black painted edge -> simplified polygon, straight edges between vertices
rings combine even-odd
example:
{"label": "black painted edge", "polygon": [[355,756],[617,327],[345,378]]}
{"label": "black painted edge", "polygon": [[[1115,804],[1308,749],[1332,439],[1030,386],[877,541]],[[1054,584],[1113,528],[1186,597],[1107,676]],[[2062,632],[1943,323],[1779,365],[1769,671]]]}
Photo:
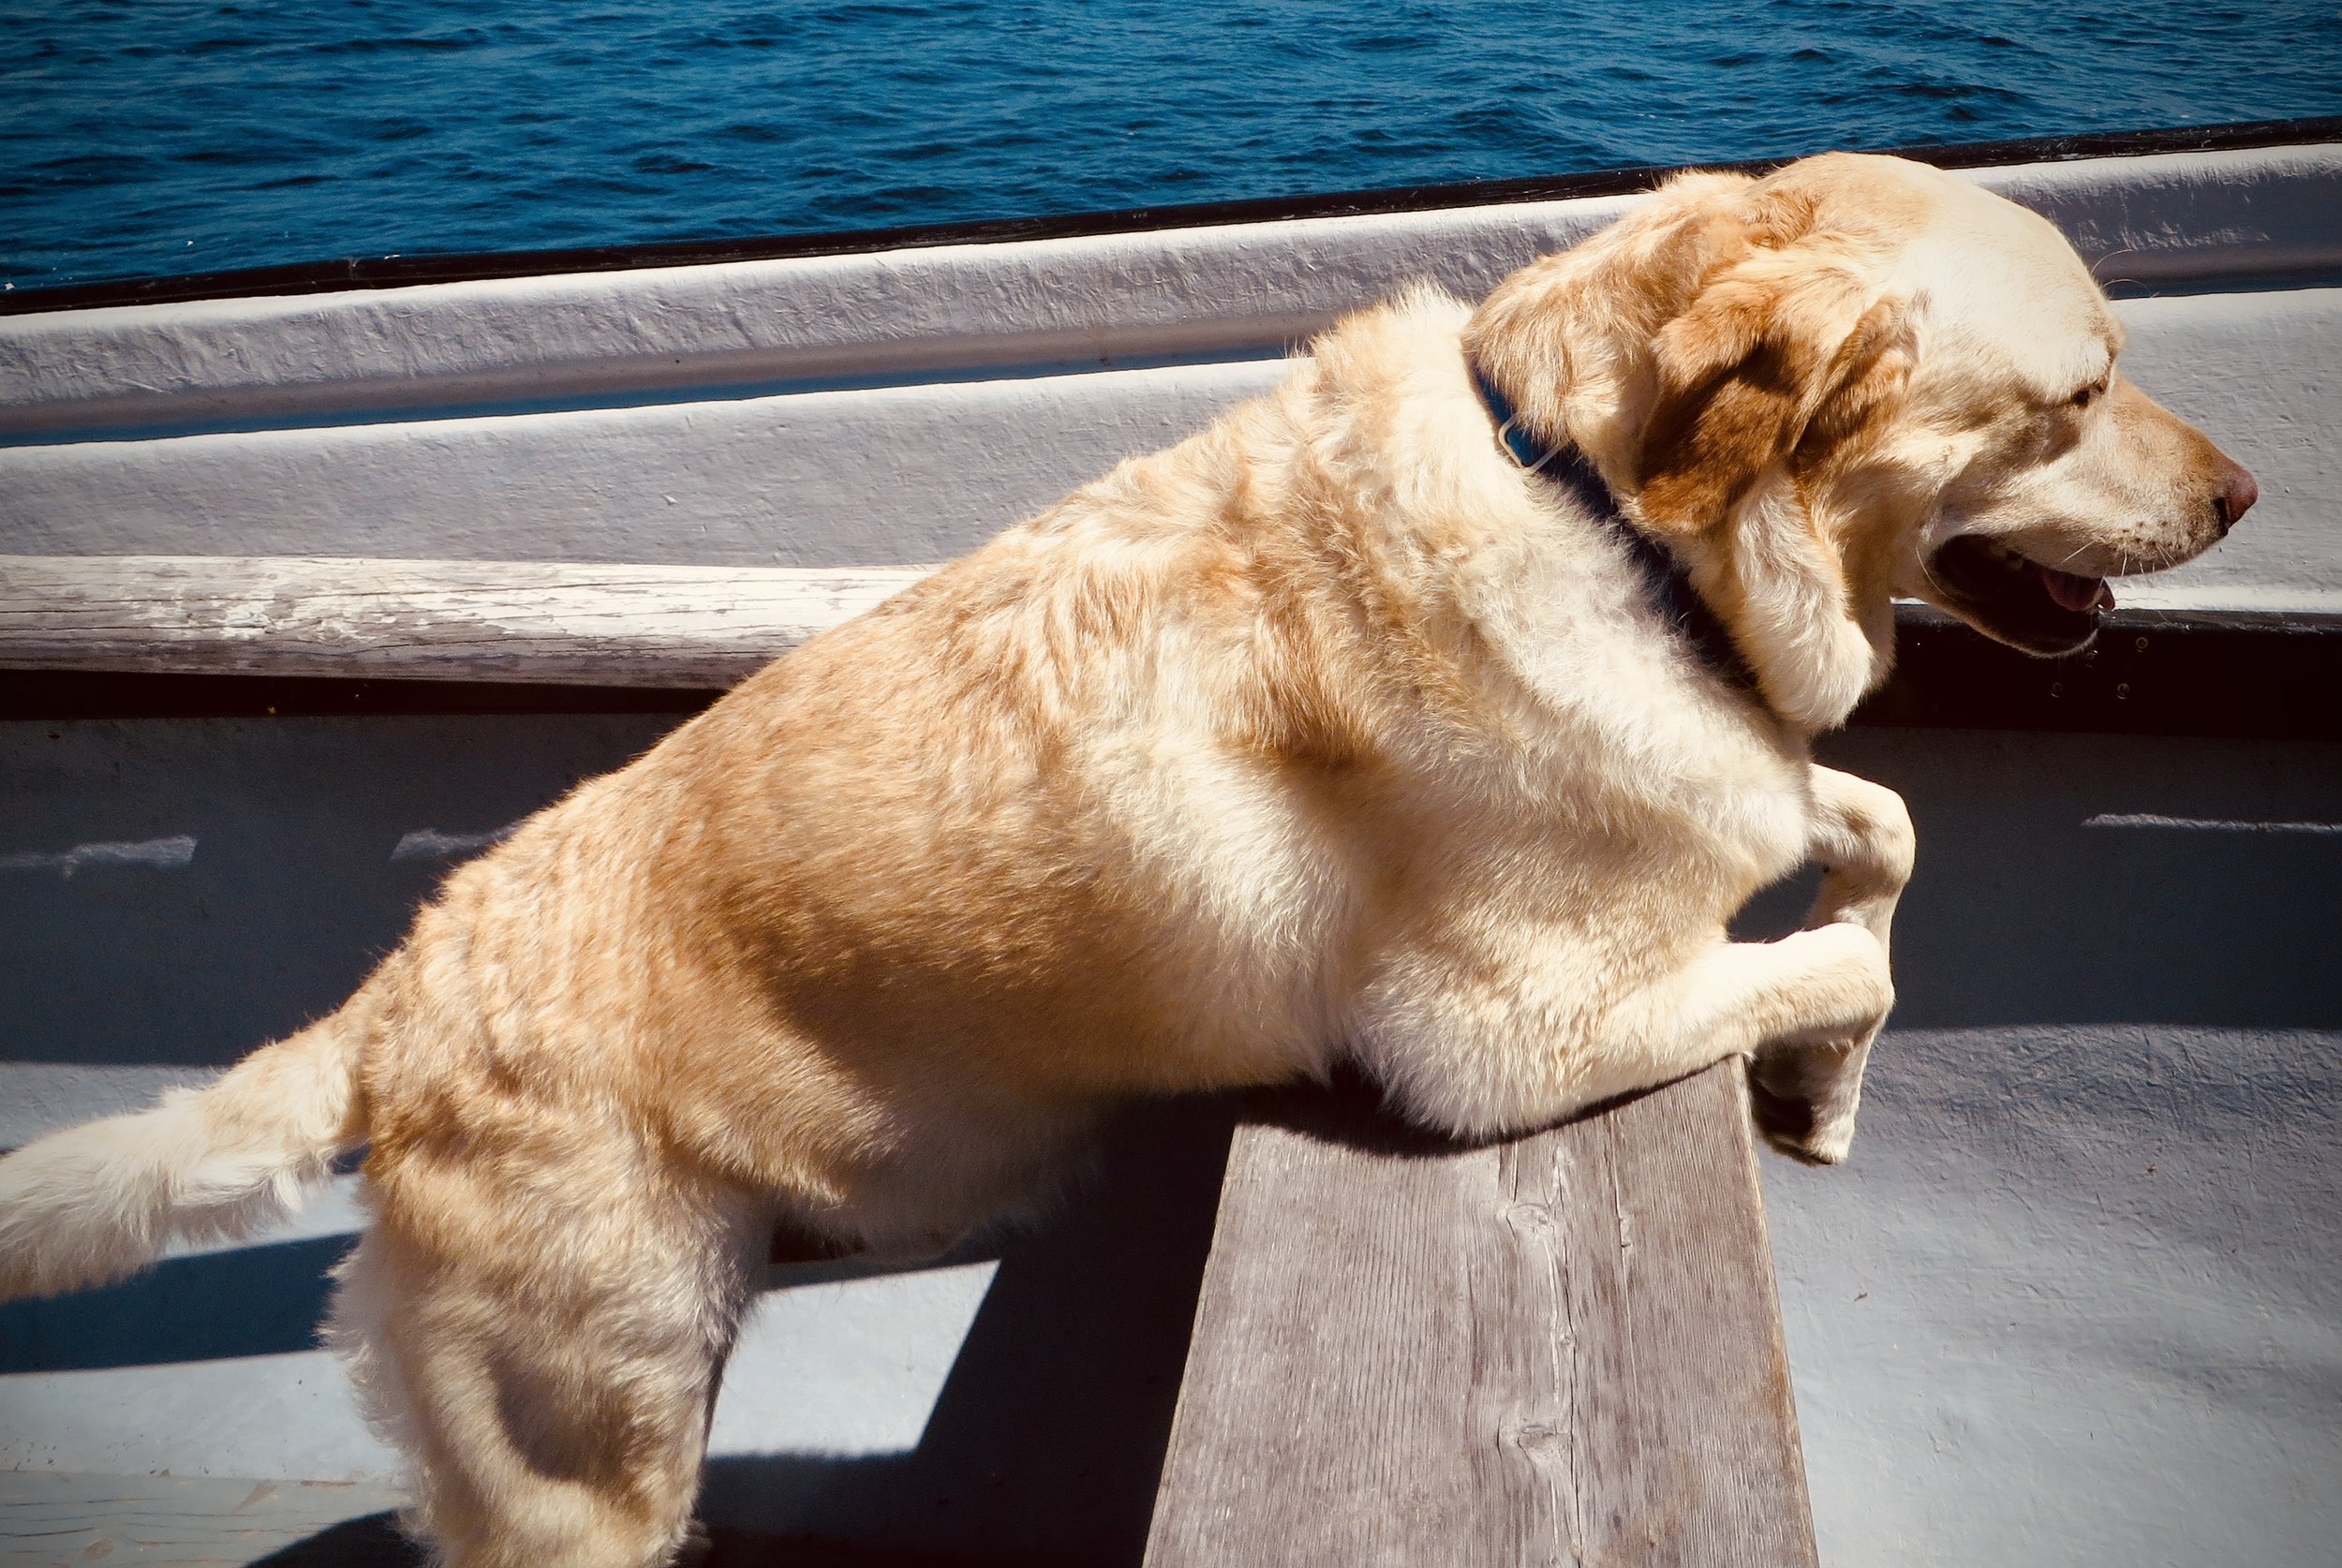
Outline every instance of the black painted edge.
{"label": "black painted edge", "polygon": [[[172,276],[131,278],[0,291],[0,316],[226,298],[294,295],[542,275],[823,257],[942,245],[1042,240],[1335,216],[1375,215],[1617,195],[1640,191],[1687,168],[1762,172],[1794,160],[1783,157],[1694,165],[1632,167],[1555,176],[1473,182],[886,229],[501,253],[360,257]],[[1995,141],[1875,149],[1951,169],[2260,148],[2342,140],[2342,115]]]}
{"label": "black painted edge", "polygon": [[[1932,611],[1906,606],[1899,616],[1897,671],[1857,713],[1851,723],[1860,728],[1939,728],[2342,741],[2342,622],[2283,614],[2124,612],[2110,615],[2091,648],[2063,659],[2037,659],[2006,648]],[[0,671],[0,720],[50,722],[91,719],[329,717],[694,714],[722,696],[719,689],[87,672]]]}
{"label": "black painted edge", "polygon": [[2330,617],[2252,612],[2117,612],[2107,616],[2091,646],[2068,658],[2042,660],[1998,644],[1938,612],[1900,606],[1895,674],[1854,715],[1853,725],[1865,728],[1948,728],[2324,741],[2342,741],[2342,624]]}
{"label": "black painted edge", "polygon": [[0,670],[0,721],[65,721],[87,719],[521,715],[693,714],[723,696],[722,688],[669,688],[398,679],[158,673],[96,671]]}

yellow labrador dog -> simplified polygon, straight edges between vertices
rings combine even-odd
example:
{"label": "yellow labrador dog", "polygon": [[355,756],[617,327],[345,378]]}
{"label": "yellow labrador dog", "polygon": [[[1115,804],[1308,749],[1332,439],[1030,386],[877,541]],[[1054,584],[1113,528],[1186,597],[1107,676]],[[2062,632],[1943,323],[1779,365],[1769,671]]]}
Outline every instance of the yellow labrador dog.
{"label": "yellow labrador dog", "polygon": [[[1888,925],[1914,850],[1896,795],[1809,762],[1809,737],[1838,724],[1890,667],[1892,597],[1918,596],[2023,649],[2054,654],[2089,640],[2111,576],[2182,563],[2217,540],[2255,497],[2246,472],[2121,377],[2122,330],[2087,271],[2048,223],[1959,179],[1893,159],[1826,155],[1770,175],[1680,177],[1611,229],[1510,276],[1478,307],[1420,290],[1331,328],[1279,388],[1172,450],[1133,461],[886,604],[774,663],[626,770],[586,784],[450,880],[404,943],[338,1013],[159,1109],[52,1135],[0,1162],[0,1294],[65,1291],[134,1271],[173,1237],[234,1235],[283,1211],[338,1156],[362,1146],[373,1226],[343,1269],[334,1337],[416,1474],[415,1528],[464,1568],[660,1564],[686,1536],[709,1405],[763,1238],[782,1221],[854,1250],[928,1251],[1027,1194],[1108,1106],[1134,1094],[1288,1081],[1356,1058],[1409,1117],[1462,1134],[1525,1129],[1745,1053],[1772,1138],[1809,1160],[1845,1157],[1866,1050],[1889,1010]],[[1754,892],[1811,859],[1827,869],[1810,927],[1771,943],[1730,941],[1726,922]]]}

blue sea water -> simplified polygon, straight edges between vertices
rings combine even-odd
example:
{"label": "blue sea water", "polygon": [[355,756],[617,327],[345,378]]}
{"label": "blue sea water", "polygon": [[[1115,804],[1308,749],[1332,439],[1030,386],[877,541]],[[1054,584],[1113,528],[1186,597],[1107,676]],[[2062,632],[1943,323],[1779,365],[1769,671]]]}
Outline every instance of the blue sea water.
{"label": "blue sea water", "polygon": [[1202,4],[1180,0],[18,0],[0,11],[0,281],[16,288],[370,255],[488,251],[789,233],[1567,172],[1601,168],[2324,114],[2342,111],[2342,7],[2333,0],[1752,0],[1363,4],[1349,0]]}

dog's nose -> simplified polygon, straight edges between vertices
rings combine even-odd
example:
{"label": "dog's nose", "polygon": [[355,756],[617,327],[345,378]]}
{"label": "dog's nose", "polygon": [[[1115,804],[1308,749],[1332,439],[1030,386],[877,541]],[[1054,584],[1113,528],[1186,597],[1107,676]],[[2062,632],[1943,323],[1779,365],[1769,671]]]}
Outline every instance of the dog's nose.
{"label": "dog's nose", "polygon": [[2234,525],[2258,499],[2258,486],[2250,473],[2240,466],[2231,464],[2227,477],[2214,502],[2223,535]]}

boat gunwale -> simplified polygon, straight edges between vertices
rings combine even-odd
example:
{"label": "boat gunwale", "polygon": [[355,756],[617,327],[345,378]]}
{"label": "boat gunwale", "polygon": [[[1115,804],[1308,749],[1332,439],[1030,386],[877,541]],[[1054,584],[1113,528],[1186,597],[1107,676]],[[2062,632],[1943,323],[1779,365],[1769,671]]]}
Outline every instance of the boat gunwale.
{"label": "boat gunwale", "polygon": [[[116,306],[341,292],[549,275],[860,255],[884,251],[1104,236],[1331,217],[1372,216],[1598,198],[1638,193],[1675,174],[1691,170],[1764,172],[1796,160],[1789,156],[1615,168],[1570,174],[1446,183],[1305,195],[848,230],[495,252],[361,256],[182,274],[133,276],[42,287],[0,288],[0,318]],[[1959,170],[2192,153],[2246,151],[2342,141],[2342,115],[1865,150]]]}

